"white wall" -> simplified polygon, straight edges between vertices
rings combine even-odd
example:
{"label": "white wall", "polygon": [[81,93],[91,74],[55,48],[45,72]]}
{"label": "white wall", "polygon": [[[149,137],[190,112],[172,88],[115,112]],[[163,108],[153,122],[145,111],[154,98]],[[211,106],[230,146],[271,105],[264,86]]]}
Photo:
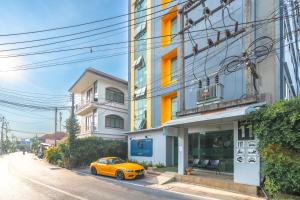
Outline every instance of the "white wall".
{"label": "white wall", "polygon": [[[98,123],[97,132],[98,132],[110,135],[114,135],[123,134],[123,133],[128,131],[128,115],[127,111],[124,111],[114,107],[110,106],[107,108],[99,108],[97,109],[98,117]],[[112,115],[111,114],[120,116],[121,117],[124,119],[124,129],[109,128],[105,127],[105,116],[110,115]]]}
{"label": "white wall", "polygon": [[104,79],[98,79],[98,91],[99,97],[98,102],[101,103],[105,103],[105,89],[109,87],[112,87],[118,89],[124,93],[124,97],[125,99],[124,104],[114,103],[114,106],[119,108],[122,109],[128,110],[128,86],[127,86],[123,84],[112,80]]}
{"label": "white wall", "polygon": [[[151,161],[154,165],[160,163],[166,165],[166,137],[163,133],[163,130],[154,131],[149,131],[136,133],[132,133],[128,135],[128,158],[131,160],[136,160],[139,162],[146,162],[150,163]],[[143,139],[147,138],[144,136],[146,136],[153,139],[153,155],[152,157],[132,156],[130,154],[131,144],[131,140]]]}
{"label": "white wall", "polygon": [[[238,132],[238,121],[234,122],[234,182],[244,184],[256,186],[260,186],[260,158],[258,154],[256,157],[256,163],[247,163],[247,151],[245,151],[245,159],[244,163],[237,163],[236,158],[237,160],[237,152]],[[247,149],[247,142],[249,141],[244,141],[244,144],[245,148],[243,149]]]}
{"label": "white wall", "polygon": [[[127,98],[128,90],[128,86],[115,80],[111,79],[112,80],[98,76],[100,77],[97,79],[98,97],[97,114],[98,118],[95,122],[96,129],[94,132],[94,136],[102,136],[100,137],[115,139],[124,138],[124,133],[129,131],[128,123],[129,125],[128,118],[128,96]],[[116,88],[124,93],[124,104],[113,102],[108,104],[105,99],[106,88],[110,88],[108,87]],[[106,128],[105,125],[105,116],[109,115],[112,114],[122,117],[124,120],[124,129]],[[76,102],[86,103],[86,94],[89,89],[94,86],[92,84],[87,87],[84,91],[76,95]],[[90,115],[92,115],[92,112],[82,116],[77,116],[79,122],[81,127],[81,135],[87,134],[85,132],[85,118]]]}

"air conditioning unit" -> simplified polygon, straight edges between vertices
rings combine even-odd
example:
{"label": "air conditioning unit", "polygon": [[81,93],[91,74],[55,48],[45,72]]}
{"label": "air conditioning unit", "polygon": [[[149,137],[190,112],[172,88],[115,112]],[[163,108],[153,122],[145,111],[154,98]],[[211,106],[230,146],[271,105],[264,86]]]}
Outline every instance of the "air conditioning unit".
{"label": "air conditioning unit", "polygon": [[224,87],[222,84],[218,83],[219,84],[216,84],[204,87],[199,89],[197,93],[197,105],[207,104],[208,103],[220,101],[223,99]]}

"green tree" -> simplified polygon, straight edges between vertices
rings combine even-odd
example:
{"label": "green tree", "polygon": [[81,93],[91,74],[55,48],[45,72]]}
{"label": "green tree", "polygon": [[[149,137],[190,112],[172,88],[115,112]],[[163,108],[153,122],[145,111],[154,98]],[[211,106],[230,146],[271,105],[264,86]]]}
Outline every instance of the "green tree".
{"label": "green tree", "polygon": [[76,135],[79,134],[80,130],[80,127],[77,120],[73,114],[67,119],[66,124],[66,130],[68,134],[68,139],[69,155],[68,153],[69,161],[69,167],[72,168],[74,164],[74,153],[76,149]]}
{"label": "green tree", "polygon": [[300,96],[290,101],[279,101],[273,104],[260,109],[258,111],[251,113],[247,116],[248,120],[251,120],[253,124],[253,129],[255,134],[259,140],[259,150],[264,163],[263,168],[263,173],[265,177],[265,182],[264,184],[266,189],[271,195],[275,195],[280,192],[294,194],[300,194],[300,118]]}
{"label": "green tree", "polygon": [[31,152],[36,153],[37,153],[38,149],[38,147],[40,143],[36,138],[32,138],[34,139],[31,139]]}

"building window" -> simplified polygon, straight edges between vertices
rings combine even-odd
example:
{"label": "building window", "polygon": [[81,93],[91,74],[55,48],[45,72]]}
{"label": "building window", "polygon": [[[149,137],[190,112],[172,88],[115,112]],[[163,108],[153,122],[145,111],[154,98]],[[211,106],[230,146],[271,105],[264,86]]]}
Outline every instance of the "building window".
{"label": "building window", "polygon": [[177,68],[178,70],[177,63],[177,55],[175,58],[174,56],[171,60],[171,64],[170,68],[171,67],[170,72],[171,74],[170,73],[171,78],[171,82],[174,81],[178,80],[177,79]]}
{"label": "building window", "polygon": [[219,170],[222,172],[226,172],[231,173],[233,172],[234,160],[233,162],[234,154],[234,149],[233,130],[224,130],[220,131],[188,134],[188,149],[189,165],[194,168],[199,168],[207,167],[210,161],[221,166]]}
{"label": "building window", "polygon": [[285,94],[284,95],[284,99],[287,100],[291,99],[291,96],[289,87],[287,82],[285,78],[284,81],[284,90]]}
{"label": "building window", "polygon": [[147,7],[146,0],[136,0],[135,5],[134,24],[135,22],[134,31],[134,72],[134,113],[131,114],[134,116],[134,130],[138,130],[146,128],[146,105],[147,107],[146,100],[146,94],[147,74],[146,69],[147,57],[146,53],[147,47],[147,30],[146,13],[147,13],[146,9]]}
{"label": "building window", "polygon": [[178,111],[177,106],[177,96],[173,97],[171,99],[171,119],[176,119],[176,112]]}
{"label": "building window", "polygon": [[94,100],[97,101],[98,101],[98,81],[95,81],[93,85],[94,87]]}
{"label": "building window", "polygon": [[92,124],[93,130],[97,130],[98,124],[98,118],[97,109],[96,109],[94,110],[93,111],[93,119]]}
{"label": "building window", "polygon": [[170,93],[165,95],[161,97],[161,124],[163,124],[168,121],[172,119],[176,118],[177,106],[177,92],[172,92]]}
{"label": "building window", "polygon": [[106,100],[109,101],[115,102],[119,103],[124,104],[124,93],[121,91],[115,88],[106,88]]}
{"label": "building window", "polygon": [[135,130],[141,130],[146,128],[146,109],[147,105],[146,103],[146,99],[138,99],[140,100],[135,100],[135,113],[134,117],[135,123]]}
{"label": "building window", "polygon": [[161,87],[165,87],[175,82],[176,82],[177,78],[178,65],[177,62],[177,48],[174,49],[165,55],[161,58]]}
{"label": "building window", "polygon": [[92,100],[93,88],[91,88],[87,91],[86,96],[86,100],[87,102],[91,102]]}
{"label": "building window", "polygon": [[91,116],[86,116],[85,121],[85,130],[87,131],[91,131],[92,125],[92,123],[93,115],[89,115]]}
{"label": "building window", "polygon": [[170,33],[171,37],[171,41],[173,41],[175,37],[175,36],[177,33],[177,16],[171,20],[171,26],[170,30],[171,28],[170,32],[171,34]]}
{"label": "building window", "polygon": [[121,116],[113,115],[109,115],[105,117],[105,127],[111,128],[115,128],[124,129],[124,122],[123,118],[119,117]]}
{"label": "building window", "polygon": [[177,34],[177,6],[172,7],[169,12],[161,18],[161,37],[162,35],[161,42],[161,46],[164,47],[170,44],[172,40],[175,36],[171,34]]}

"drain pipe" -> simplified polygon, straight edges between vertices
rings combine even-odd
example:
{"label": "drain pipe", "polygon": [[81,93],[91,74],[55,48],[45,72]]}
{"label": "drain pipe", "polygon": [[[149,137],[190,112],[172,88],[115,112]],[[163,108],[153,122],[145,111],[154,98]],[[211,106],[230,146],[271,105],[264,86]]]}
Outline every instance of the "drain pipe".
{"label": "drain pipe", "polygon": [[267,194],[263,188],[264,187],[260,187],[260,188],[264,195],[267,200],[269,199],[269,198]]}
{"label": "drain pipe", "polygon": [[[255,27],[253,33],[253,41],[255,41],[254,45],[254,49],[256,49],[257,44],[256,43],[257,33],[256,26],[257,12],[256,8],[257,2],[257,0],[253,0],[252,3],[253,13],[252,11],[253,16],[254,26]],[[255,96],[259,93],[258,90],[257,84],[256,80],[253,75],[252,75],[254,92]],[[256,52],[254,52],[254,56],[255,70],[257,70],[256,57]]]}
{"label": "drain pipe", "polygon": [[[253,13],[252,13],[253,15],[254,27],[256,27],[257,12],[257,7],[256,9],[257,1],[258,0],[253,0],[252,3]],[[257,36],[257,32],[256,28],[255,28],[253,32],[253,41],[255,41],[254,45],[254,49],[256,49],[257,45],[256,40]],[[269,198],[266,193],[262,186],[258,187],[260,188],[265,198],[268,200]],[[253,84],[254,88],[257,88],[256,81],[253,77]],[[254,57],[254,62],[256,65],[256,52],[254,52],[255,56]],[[258,91],[256,89],[255,91],[255,95],[257,95]],[[260,163],[260,170],[261,168],[261,161]]]}

